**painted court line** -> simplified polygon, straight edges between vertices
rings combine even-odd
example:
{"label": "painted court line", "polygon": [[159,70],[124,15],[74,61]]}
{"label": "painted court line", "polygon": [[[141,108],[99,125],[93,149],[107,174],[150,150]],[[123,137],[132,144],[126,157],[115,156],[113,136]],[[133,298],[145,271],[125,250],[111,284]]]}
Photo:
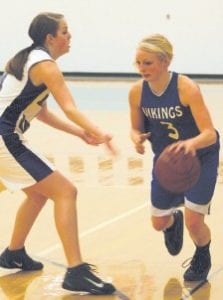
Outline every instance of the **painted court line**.
{"label": "painted court line", "polygon": [[[130,298],[120,290],[116,289],[116,290],[113,295],[115,295],[121,300],[130,300]],[[68,268],[64,265],[48,259],[42,258],[42,260],[56,266],[61,268],[65,269]]]}
{"label": "painted court line", "polygon": [[221,267],[219,268],[215,271],[210,274],[209,275],[207,279],[208,280],[204,280],[200,282],[192,289],[191,289],[187,295],[183,296],[180,300],[184,300],[188,299],[197,291],[207,283],[207,282],[212,280],[214,276],[215,278],[216,276],[216,275],[222,271],[223,271],[223,267]]}
{"label": "painted court line", "polygon": [[[147,206],[148,206],[148,202],[147,202],[143,204],[125,212],[107,221],[101,223],[81,233],[80,234],[80,238],[83,238],[91,234],[107,227],[108,226],[134,214],[141,210]],[[56,250],[61,248],[63,246],[59,243],[56,244],[38,253],[37,256],[39,257],[47,255],[52,252]]]}

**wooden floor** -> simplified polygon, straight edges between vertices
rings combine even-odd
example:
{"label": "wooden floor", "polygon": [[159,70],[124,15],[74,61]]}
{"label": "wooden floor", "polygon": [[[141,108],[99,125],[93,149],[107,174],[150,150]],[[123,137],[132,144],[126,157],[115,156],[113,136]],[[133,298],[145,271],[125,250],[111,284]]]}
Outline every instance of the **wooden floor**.
{"label": "wooden floor", "polygon": [[[184,283],[182,262],[193,255],[194,247],[185,230],[184,237],[184,246],[179,256],[173,257],[168,254],[163,241],[163,235],[154,231],[150,223],[149,212],[149,178],[151,163],[150,159],[151,153],[148,146],[146,157],[136,155],[129,140],[128,129],[128,116],[120,112],[113,112],[112,119],[117,121],[112,123],[111,130],[117,134],[116,140],[122,151],[121,157],[115,161],[105,155],[101,148],[93,150],[70,137],[64,136],[62,145],[56,147],[58,136],[54,131],[45,130],[42,136],[43,128],[36,124],[29,135],[35,136],[34,143],[40,149],[66,174],[75,182],[79,190],[78,202],[79,226],[82,253],[85,261],[96,265],[101,276],[113,282],[118,290],[114,296],[84,296],[76,295],[61,288],[66,262],[54,225],[53,216],[53,204],[49,201],[38,218],[27,241],[26,247],[29,254],[35,258],[41,260],[45,266],[43,271],[33,272],[19,272],[15,270],[0,269],[0,299],[21,300],[81,299],[86,300],[94,299],[153,300],[178,300],[182,299],[205,300],[223,300],[223,256],[222,252],[223,238],[223,227],[222,223],[223,213],[222,206],[223,184],[221,167],[211,210],[211,215],[207,217],[207,222],[210,226],[212,231],[211,251],[212,255],[212,266],[207,282]],[[16,211],[24,196],[22,192],[13,193],[5,191],[0,194],[1,215],[0,228],[1,236],[0,249],[2,250],[7,246],[12,228]],[[101,112],[93,116],[106,124],[108,114]],[[221,121],[219,111],[212,108],[214,117],[218,127]],[[212,94],[206,86],[207,95]],[[41,133],[41,146],[38,137]]]}
{"label": "wooden floor", "polygon": [[[111,299],[158,300],[162,299],[169,300],[183,299],[220,300],[223,293],[223,265],[222,252],[223,238],[221,222],[222,218],[221,205],[221,199],[223,192],[223,186],[218,183],[212,209],[212,214],[207,220],[212,229],[212,257],[213,265],[207,283],[200,282],[186,285],[182,278],[184,270],[181,266],[182,262],[193,254],[194,248],[185,231],[184,246],[182,252],[176,257],[170,257],[164,246],[162,234],[157,233],[151,228],[148,216],[148,209],[145,201],[146,193],[145,188],[129,187],[82,188],[79,189],[79,209],[81,248],[86,261],[97,265],[100,273],[104,278],[112,281],[120,292],[118,295],[108,297],[78,296],[64,290],[60,286],[65,270],[65,259],[57,235],[54,228],[51,202],[47,205],[35,225],[27,243],[27,248],[30,254],[44,263],[46,268],[41,272],[18,272],[10,270],[0,269],[0,299],[25,299],[30,300],[39,299]],[[2,213],[1,224],[1,231],[2,235],[1,244],[2,249],[7,243],[16,208],[20,201],[9,196],[5,201],[1,203],[2,208],[7,214]],[[89,197],[93,194],[94,198]]]}

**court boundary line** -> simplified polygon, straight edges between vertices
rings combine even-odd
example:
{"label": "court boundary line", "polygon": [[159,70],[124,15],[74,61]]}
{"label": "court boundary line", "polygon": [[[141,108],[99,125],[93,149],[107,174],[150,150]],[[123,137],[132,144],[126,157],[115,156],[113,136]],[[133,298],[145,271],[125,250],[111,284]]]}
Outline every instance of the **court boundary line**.
{"label": "court boundary line", "polygon": [[208,282],[212,280],[212,278],[223,270],[223,267],[221,267],[219,268],[208,276],[207,279],[206,279],[202,281],[192,289],[191,288],[191,292],[190,290],[189,293],[181,298],[180,299],[180,300],[184,300],[188,299],[203,286]]}
{"label": "court boundary line", "polygon": [[180,298],[180,300],[184,300],[188,299],[197,291],[209,281],[207,279],[202,281],[201,282],[188,292],[188,294]]}
{"label": "court boundary line", "polygon": [[[145,203],[127,211],[113,218],[106,221],[102,222],[91,228],[84,231],[79,235],[81,239],[91,234],[107,227],[108,226],[136,213],[141,210],[147,206],[148,206],[148,202],[145,202]],[[61,243],[57,243],[52,246],[44,250],[39,252],[37,255],[40,257],[47,255],[52,252],[58,249],[62,248],[62,247]]]}
{"label": "court boundary line", "polygon": [[[136,213],[144,208],[148,205],[148,202],[144,202],[143,204],[138,206],[123,213],[109,220],[103,222],[81,233],[80,234],[80,238],[83,238],[93,233],[105,228],[110,225]],[[54,265],[58,267],[66,269],[66,266],[60,263],[55,262],[51,260],[42,257],[57,249],[61,248],[63,246],[59,243],[58,243],[43,251],[39,252],[39,254],[35,255],[37,258],[41,258],[42,260]],[[129,300],[131,299],[120,290],[116,289],[115,293],[113,294],[116,295],[121,300]]]}
{"label": "court boundary line", "polygon": [[[207,278],[208,279],[203,280],[197,285],[194,288],[189,291],[187,295],[185,295],[178,300],[186,300],[188,299],[196,292],[207,283],[212,280],[212,278],[222,271],[223,271],[223,267],[219,267],[216,271],[212,272]],[[120,300],[130,300],[130,298],[121,291],[117,289],[114,295],[118,296]],[[66,266],[62,264],[56,262],[45,258],[42,258],[42,260],[46,262],[56,266],[62,268],[66,269]],[[37,258],[39,257],[37,256],[36,256]]]}

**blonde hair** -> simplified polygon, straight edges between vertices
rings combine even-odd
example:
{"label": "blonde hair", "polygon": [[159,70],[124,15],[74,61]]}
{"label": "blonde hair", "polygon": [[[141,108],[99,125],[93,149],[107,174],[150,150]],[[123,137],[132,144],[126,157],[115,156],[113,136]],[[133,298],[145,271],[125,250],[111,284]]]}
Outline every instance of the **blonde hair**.
{"label": "blonde hair", "polygon": [[142,39],[139,43],[138,45],[138,49],[147,51],[152,53],[156,53],[161,60],[167,58],[171,61],[173,57],[173,49],[172,45],[167,38],[160,34],[152,34],[154,35],[147,36]]}

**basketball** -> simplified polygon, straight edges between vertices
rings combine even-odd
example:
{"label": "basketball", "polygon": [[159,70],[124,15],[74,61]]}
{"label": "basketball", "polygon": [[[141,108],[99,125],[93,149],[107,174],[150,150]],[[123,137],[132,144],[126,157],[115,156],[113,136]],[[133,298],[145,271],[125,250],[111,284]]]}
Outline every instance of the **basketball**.
{"label": "basketball", "polygon": [[193,187],[197,182],[199,178],[200,174],[200,162],[197,156],[193,156],[189,153],[185,155],[184,150],[178,152],[170,151],[169,148],[171,146],[167,146],[160,155],[157,160],[155,164],[154,169],[155,176],[161,186],[165,189],[173,193],[178,194],[183,193],[187,191]]}

